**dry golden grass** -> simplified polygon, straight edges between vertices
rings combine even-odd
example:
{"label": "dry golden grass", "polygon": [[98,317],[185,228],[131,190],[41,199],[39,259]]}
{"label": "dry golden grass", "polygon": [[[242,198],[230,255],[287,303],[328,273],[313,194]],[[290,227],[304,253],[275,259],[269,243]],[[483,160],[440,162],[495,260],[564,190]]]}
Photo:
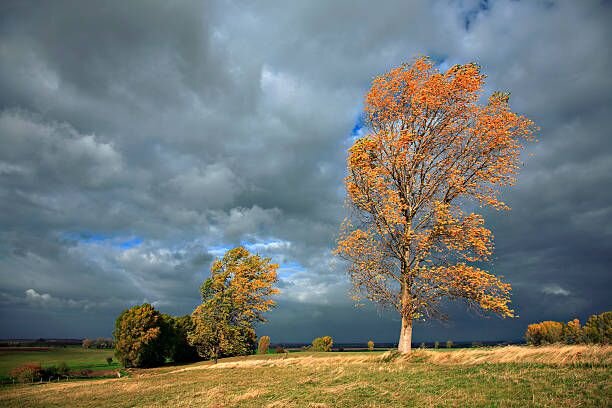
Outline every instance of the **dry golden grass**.
{"label": "dry golden grass", "polygon": [[610,406],[610,355],[612,347],[566,346],[537,347],[515,347],[463,350],[416,350],[412,356],[383,361],[381,353],[296,353],[285,356],[255,356],[222,360],[216,365],[206,362],[184,366],[132,371],[129,378],[80,381],[48,384],[11,386],[0,389],[0,407],[40,406],[49,407],[73,406],[78,407],[235,407],[357,407],[416,406],[495,406],[503,407],[546,406]]}
{"label": "dry golden grass", "polygon": [[593,365],[612,366],[612,346],[606,345],[574,345],[570,346],[550,345],[537,347],[529,346],[514,346],[468,349],[459,349],[452,352],[443,352],[428,350],[415,350],[407,360],[424,359],[430,363],[441,364],[463,364],[528,363],[558,365]]}

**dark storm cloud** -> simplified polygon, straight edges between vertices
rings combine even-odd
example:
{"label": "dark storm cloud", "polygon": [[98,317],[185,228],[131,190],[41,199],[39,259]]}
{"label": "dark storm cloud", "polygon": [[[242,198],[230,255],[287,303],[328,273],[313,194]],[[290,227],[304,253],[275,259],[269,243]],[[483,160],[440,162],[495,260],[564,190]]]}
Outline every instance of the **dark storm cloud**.
{"label": "dark storm cloud", "polygon": [[520,337],[527,322],[546,318],[567,319],[609,309],[612,198],[610,118],[612,114],[612,58],[609,47],[611,6],[598,2],[540,2],[480,1],[386,2],[375,6],[370,2],[122,2],[13,2],[0,4],[0,336],[108,336],[116,313],[128,305],[149,300],[167,313],[188,313],[198,301],[198,285],[205,278],[211,259],[239,242],[281,263],[279,305],[261,331],[279,341],[297,341],[328,333],[340,340],[364,340],[375,332],[382,340],[394,341],[398,323],[391,313],[378,314],[374,308],[354,309],[347,295],[348,284],[341,265],[329,255],[340,222],[344,216],[342,183],[345,156],[371,77],[419,54],[431,55],[443,66],[477,60],[488,76],[487,90],[511,90],[513,108],[533,118],[541,128],[540,142],[528,148],[519,183],[504,196],[514,210],[506,214],[486,213],[496,236],[497,252],[492,268],[514,285],[514,304],[521,317],[511,322],[474,317],[453,306],[453,322],[443,325],[434,323],[417,327],[416,339],[495,339]]}

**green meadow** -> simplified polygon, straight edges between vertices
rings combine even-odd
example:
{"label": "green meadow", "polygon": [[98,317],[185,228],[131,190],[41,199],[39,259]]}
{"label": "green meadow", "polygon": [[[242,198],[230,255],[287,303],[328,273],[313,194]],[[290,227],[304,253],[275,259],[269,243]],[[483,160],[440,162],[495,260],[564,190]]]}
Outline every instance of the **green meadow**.
{"label": "green meadow", "polygon": [[[72,371],[91,370],[95,372],[121,368],[119,363],[115,359],[113,349],[87,349],[77,346],[69,346],[65,347],[42,347],[37,350],[33,348],[0,348],[0,380],[7,381],[10,370],[20,365],[27,363],[39,363],[43,368],[54,365],[56,366],[62,362],[66,363]],[[113,358],[113,362],[109,365],[106,360],[109,357]]]}

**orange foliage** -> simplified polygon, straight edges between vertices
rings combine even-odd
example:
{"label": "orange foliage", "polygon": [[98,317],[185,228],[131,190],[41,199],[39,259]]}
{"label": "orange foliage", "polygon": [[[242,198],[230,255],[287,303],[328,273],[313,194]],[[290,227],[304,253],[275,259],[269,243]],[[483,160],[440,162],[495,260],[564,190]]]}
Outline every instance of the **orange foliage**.
{"label": "orange foliage", "polygon": [[500,210],[509,208],[499,197],[500,188],[514,183],[523,141],[533,139],[534,125],[530,120],[511,111],[506,93],[495,92],[484,106],[478,103],[485,77],[477,64],[455,65],[442,74],[427,57],[422,57],[409,64],[402,65],[375,79],[365,99],[365,116],[370,133],[354,142],[348,153],[346,186],[349,202],[357,212],[356,220],[344,222],[336,253],[350,261],[349,273],[357,293],[377,302],[396,307],[407,324],[411,325],[412,319],[440,314],[436,306],[443,297],[459,298],[480,309],[511,317],[514,313],[509,307],[510,286],[492,275],[468,263],[487,260],[493,249],[492,235],[480,214],[463,211],[469,201]]}
{"label": "orange foliage", "polygon": [[226,252],[223,258],[215,260],[211,267],[210,289],[218,293],[223,292],[231,296],[231,302],[242,319],[250,322],[256,320],[265,321],[263,314],[275,305],[275,301],[270,298],[271,295],[278,294],[280,290],[272,286],[277,282],[277,274],[278,264],[271,263],[270,258],[263,258],[258,255],[253,255],[243,247],[237,247]]}
{"label": "orange foliage", "polygon": [[563,323],[554,321],[544,321],[544,322],[532,324],[529,325],[525,334],[525,337],[528,344],[536,345],[558,343],[563,340]]}

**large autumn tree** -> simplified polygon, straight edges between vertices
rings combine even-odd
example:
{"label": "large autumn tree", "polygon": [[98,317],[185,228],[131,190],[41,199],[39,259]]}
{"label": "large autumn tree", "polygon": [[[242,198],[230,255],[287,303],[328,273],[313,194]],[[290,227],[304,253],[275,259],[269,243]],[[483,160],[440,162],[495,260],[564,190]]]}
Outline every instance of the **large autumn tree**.
{"label": "large autumn tree", "polygon": [[277,274],[278,264],[272,263],[270,258],[263,258],[250,252],[243,247],[237,247],[226,252],[223,258],[215,260],[211,267],[211,276],[201,285],[202,304],[197,307],[192,314],[193,328],[187,338],[202,357],[211,358],[216,361],[219,357],[224,356],[247,354],[254,350],[256,339],[253,323],[265,321],[264,313],[276,304],[270,297],[280,291],[272,286],[277,282]]}
{"label": "large autumn tree", "polygon": [[488,259],[493,250],[492,233],[486,228],[482,215],[466,209],[484,205],[498,210],[509,209],[499,198],[500,189],[514,183],[523,141],[533,139],[534,125],[530,120],[510,110],[508,93],[496,92],[483,104],[479,103],[485,78],[477,64],[456,65],[441,73],[428,58],[422,57],[409,64],[404,64],[374,79],[370,90],[365,99],[365,122],[369,132],[356,140],[348,152],[346,190],[354,215],[344,223],[336,252],[350,262],[349,271],[356,293],[382,305],[396,308],[402,319],[398,350],[403,353],[410,353],[413,322],[417,319],[444,317],[439,305],[443,298],[461,299],[477,309],[507,317],[514,316],[509,306],[510,285],[478,266]]}

